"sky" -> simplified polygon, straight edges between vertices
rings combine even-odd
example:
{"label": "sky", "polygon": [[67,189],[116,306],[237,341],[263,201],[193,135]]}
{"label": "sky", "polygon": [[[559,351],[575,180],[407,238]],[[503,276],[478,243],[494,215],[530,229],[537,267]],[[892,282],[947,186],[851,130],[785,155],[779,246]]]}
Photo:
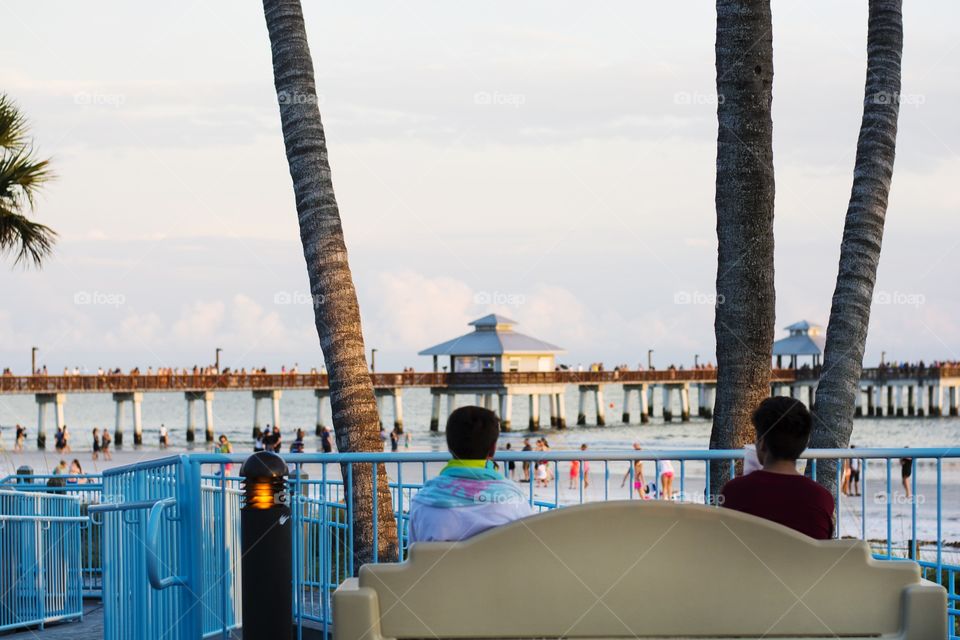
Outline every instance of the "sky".
{"label": "sky", "polygon": [[[430,366],[416,351],[468,331],[467,322],[494,310],[518,321],[519,330],[565,347],[565,362],[639,363],[651,348],[655,365],[714,359],[713,310],[716,271],[714,10],[712,2],[326,2],[303,0],[329,154],[368,346],[377,349],[377,370]],[[16,100],[30,119],[37,153],[52,158],[57,177],[37,203],[35,217],[61,234],[54,255],[41,271],[0,263],[0,366],[27,372],[32,345],[52,372],[68,367],[192,366],[211,362],[218,346],[225,366],[321,366],[272,76],[269,44],[260,3],[213,0],[152,3],[7,0],[0,5],[0,89]],[[960,283],[955,265],[960,252],[960,125],[957,120],[960,3],[934,0],[905,4],[903,91],[896,164],[865,360],[960,359]],[[773,1],[777,325],[828,319],[862,109],[867,2]]]}

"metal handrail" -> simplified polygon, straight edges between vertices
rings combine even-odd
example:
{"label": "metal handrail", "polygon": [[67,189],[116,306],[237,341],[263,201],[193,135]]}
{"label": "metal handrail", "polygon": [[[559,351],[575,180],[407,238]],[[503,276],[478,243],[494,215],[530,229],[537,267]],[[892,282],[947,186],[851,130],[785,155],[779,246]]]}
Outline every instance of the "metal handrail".
{"label": "metal handrail", "polygon": [[172,497],[158,500],[150,510],[147,522],[146,552],[147,572],[151,586],[158,591],[174,586],[186,586],[188,580],[186,576],[169,576],[165,578],[160,578],[159,558],[157,552],[159,541],[161,518],[165,509],[176,504],[176,499]]}

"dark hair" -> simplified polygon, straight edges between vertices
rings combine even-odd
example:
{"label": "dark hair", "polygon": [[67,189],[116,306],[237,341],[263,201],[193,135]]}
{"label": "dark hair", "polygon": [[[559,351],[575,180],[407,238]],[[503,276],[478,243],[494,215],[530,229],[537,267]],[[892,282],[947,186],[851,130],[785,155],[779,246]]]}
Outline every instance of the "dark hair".
{"label": "dark hair", "polygon": [[465,406],[457,409],[450,414],[446,426],[446,437],[448,448],[456,459],[476,460],[486,459],[494,448],[500,432],[500,422],[496,415],[493,411],[477,406]]}
{"label": "dark hair", "polygon": [[767,449],[772,457],[778,460],[797,460],[806,447],[809,439],[812,422],[811,414],[799,399],[781,396],[764,399],[752,414],[752,421],[757,433],[758,439],[762,437]]}

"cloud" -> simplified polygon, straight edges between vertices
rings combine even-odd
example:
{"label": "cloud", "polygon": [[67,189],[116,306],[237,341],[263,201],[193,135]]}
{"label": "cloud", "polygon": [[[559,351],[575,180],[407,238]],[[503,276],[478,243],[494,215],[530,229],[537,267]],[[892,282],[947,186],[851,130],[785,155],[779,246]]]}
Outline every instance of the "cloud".
{"label": "cloud", "polygon": [[172,337],[187,344],[205,343],[209,344],[211,339],[218,337],[218,333],[223,323],[225,312],[225,304],[221,301],[212,301],[208,302],[195,302],[182,311],[180,318],[172,325]]}

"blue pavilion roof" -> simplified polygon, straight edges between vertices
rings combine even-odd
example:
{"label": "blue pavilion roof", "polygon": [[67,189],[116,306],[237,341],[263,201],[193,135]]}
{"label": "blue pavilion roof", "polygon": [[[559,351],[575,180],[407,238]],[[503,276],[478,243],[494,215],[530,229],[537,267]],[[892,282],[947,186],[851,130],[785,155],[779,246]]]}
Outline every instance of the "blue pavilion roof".
{"label": "blue pavilion roof", "polygon": [[564,351],[561,347],[515,331],[512,327],[518,323],[508,318],[495,314],[491,314],[468,323],[475,327],[474,331],[420,351],[418,355],[447,355],[451,356],[464,355],[476,356],[531,353],[535,354],[550,353],[558,353]]}

